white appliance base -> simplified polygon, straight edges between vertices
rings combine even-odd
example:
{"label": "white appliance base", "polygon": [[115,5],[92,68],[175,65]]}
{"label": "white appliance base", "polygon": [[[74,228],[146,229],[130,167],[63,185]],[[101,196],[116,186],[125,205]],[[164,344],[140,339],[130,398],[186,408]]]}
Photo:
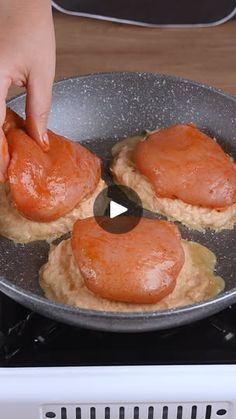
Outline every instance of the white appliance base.
{"label": "white appliance base", "polygon": [[138,366],[90,367],[10,368],[0,368],[0,419],[46,419],[50,418],[61,419],[221,419],[236,419],[236,365],[196,365],[194,366]]}

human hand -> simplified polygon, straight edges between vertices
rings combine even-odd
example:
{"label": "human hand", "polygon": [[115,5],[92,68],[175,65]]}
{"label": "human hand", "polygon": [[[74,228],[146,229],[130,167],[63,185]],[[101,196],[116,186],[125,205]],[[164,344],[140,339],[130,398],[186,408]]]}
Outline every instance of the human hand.
{"label": "human hand", "polygon": [[51,7],[51,0],[42,0],[38,1],[34,0],[0,0],[0,114],[0,180],[4,180],[5,174],[9,161],[7,143],[3,132],[1,128],[4,122],[6,111],[6,99],[9,87],[13,84],[26,87],[27,92],[26,101],[26,129],[30,136],[39,143],[45,151],[48,147],[47,126],[48,114],[50,109],[52,88],[55,72],[55,41]]}

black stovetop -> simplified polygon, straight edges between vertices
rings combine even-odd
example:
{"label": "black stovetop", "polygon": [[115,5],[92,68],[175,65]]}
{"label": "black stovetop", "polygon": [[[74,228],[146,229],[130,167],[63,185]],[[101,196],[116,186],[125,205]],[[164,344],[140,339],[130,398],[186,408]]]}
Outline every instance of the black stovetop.
{"label": "black stovetop", "polygon": [[21,306],[4,295],[0,293],[0,367],[77,366],[120,365],[163,365],[186,364],[207,364],[236,363],[236,305],[232,306],[226,310],[212,317],[188,326],[162,331],[139,333],[112,333],[95,331],[72,327],[53,321],[28,310]]}

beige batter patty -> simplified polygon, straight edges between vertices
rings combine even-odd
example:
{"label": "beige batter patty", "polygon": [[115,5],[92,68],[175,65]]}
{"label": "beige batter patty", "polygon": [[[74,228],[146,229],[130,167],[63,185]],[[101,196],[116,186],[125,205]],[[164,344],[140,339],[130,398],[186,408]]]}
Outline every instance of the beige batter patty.
{"label": "beige batter patty", "polygon": [[64,216],[52,222],[37,222],[29,220],[22,216],[17,210],[11,200],[10,193],[6,185],[0,184],[0,234],[19,243],[27,243],[36,240],[53,240],[72,230],[73,225],[76,220],[86,218],[93,215],[93,205],[96,197],[102,189],[106,186],[105,182],[101,179],[98,184],[96,189],[89,198],[85,199],[70,212]]}
{"label": "beige batter patty", "polygon": [[224,287],[224,282],[222,278],[214,275],[214,270],[216,259],[213,253],[203,246],[193,242],[182,241],[185,254],[185,262],[177,280],[176,286],[173,292],[156,304],[136,304],[116,302],[101,298],[89,291],[85,285],[72,252],[71,243],[70,239],[62,241],[57,247],[52,247],[50,252],[48,262],[40,269],[40,284],[47,298],[59,302],[82,308],[106,311],[125,312],[152,311],[166,309],[195,303],[209,298],[219,293]]}
{"label": "beige batter patty", "polygon": [[136,191],[142,201],[144,207],[154,212],[156,212],[166,216],[171,220],[177,220],[189,227],[199,230],[210,228],[215,230],[228,229],[232,229],[236,221],[236,203],[223,211],[219,211],[192,205],[184,203],[183,201],[177,199],[161,198],[157,197],[153,187],[147,178],[138,171],[131,159],[131,155],[134,148],[137,143],[146,137],[136,136],[121,141],[113,147],[112,152],[114,158],[110,167],[114,180],[118,183],[129,187]]}

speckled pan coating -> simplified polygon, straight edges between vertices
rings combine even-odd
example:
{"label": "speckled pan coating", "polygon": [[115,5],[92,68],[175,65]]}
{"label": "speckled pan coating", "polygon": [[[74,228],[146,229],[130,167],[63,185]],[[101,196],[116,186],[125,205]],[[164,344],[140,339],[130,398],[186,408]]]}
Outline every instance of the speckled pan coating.
{"label": "speckled pan coating", "polygon": [[[54,130],[75,140],[79,140],[100,156],[103,160],[106,174],[110,155],[111,146],[120,138],[140,133],[145,129],[152,129],[180,122],[194,122],[200,129],[217,138],[227,152],[236,159],[236,98],[214,89],[194,82],[164,75],[140,73],[109,73],[72,78],[56,83],[54,87],[53,102],[49,125]],[[36,242],[26,245],[17,245],[4,238],[0,238],[0,290],[26,306],[49,317],[71,324],[95,329],[115,331],[143,331],[168,328],[191,322],[217,312],[236,301],[236,237],[235,230],[217,233],[209,232],[203,233],[191,231],[180,225],[183,237],[202,243],[215,252],[218,260],[217,271],[226,280],[226,290],[214,299],[191,306],[165,311],[133,314],[113,313],[75,309],[69,306],[54,303],[45,299],[38,284],[38,270],[47,259],[48,245],[44,242]],[[10,101],[10,106],[23,115],[24,103],[24,95]]]}

